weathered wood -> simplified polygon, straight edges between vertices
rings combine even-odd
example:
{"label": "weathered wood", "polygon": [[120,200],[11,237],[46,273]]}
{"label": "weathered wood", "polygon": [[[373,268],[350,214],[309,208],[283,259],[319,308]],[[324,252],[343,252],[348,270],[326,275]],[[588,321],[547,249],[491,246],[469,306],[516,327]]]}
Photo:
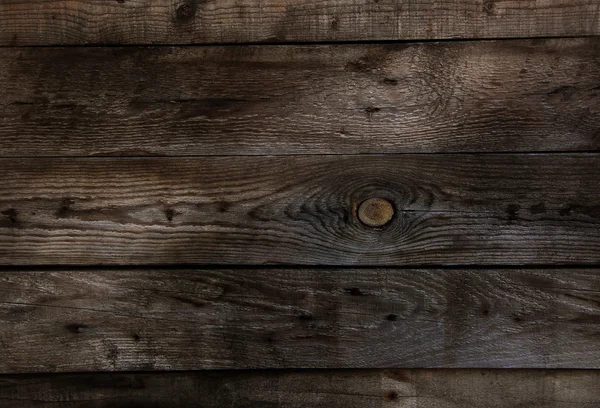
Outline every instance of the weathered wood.
{"label": "weathered wood", "polygon": [[0,357],[0,373],[42,372],[221,369],[226,368],[370,368],[448,367],[499,368],[600,368],[600,269],[481,269],[477,270],[377,269],[239,269],[153,270],[136,269],[90,270],[61,269],[42,271],[19,269],[0,272],[0,342],[3,351]]}
{"label": "weathered wood", "polygon": [[3,0],[0,4],[0,45],[111,44],[154,44],[259,42],[435,39],[463,38],[575,36],[600,34],[599,6],[597,0],[547,0],[543,1],[451,0],[402,1],[396,0],[330,0],[323,2],[312,0],[249,0],[242,2],[227,0],[214,1],[198,0],[169,1],[165,0],[72,1],[68,0]]}
{"label": "weathered wood", "polygon": [[540,408],[597,408],[600,404],[600,371],[494,370],[308,370],[299,372],[283,371],[239,371],[174,373],[86,374],[0,376],[0,403],[12,408],[49,407],[115,408],[120,407],[185,408],[189,407],[220,408],[224,407],[241,408],[301,408],[312,407],[335,408],[378,408],[387,407],[410,408],[420,407],[435,408],[513,408],[517,407]]}
{"label": "weathered wood", "polygon": [[587,39],[500,41],[372,45],[233,47],[205,47],[0,49],[0,156],[168,155],[236,155],[340,153],[583,151],[600,150],[600,38]]}
{"label": "weathered wood", "polygon": [[[217,264],[444,265],[600,264],[600,155],[594,154],[504,155],[418,155],[156,158],[10,159],[0,161],[0,264],[164,264],[187,263]],[[391,222],[382,228],[371,228],[357,220],[357,206],[370,197],[380,197],[391,202],[396,210]]]}

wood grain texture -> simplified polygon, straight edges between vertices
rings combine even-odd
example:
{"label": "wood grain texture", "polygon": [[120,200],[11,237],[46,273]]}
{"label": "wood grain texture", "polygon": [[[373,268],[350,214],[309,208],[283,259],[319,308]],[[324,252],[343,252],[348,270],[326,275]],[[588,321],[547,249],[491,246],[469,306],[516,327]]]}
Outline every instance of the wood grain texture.
{"label": "wood grain texture", "polygon": [[600,38],[584,39],[463,42],[373,45],[203,47],[1,49],[0,59],[0,156],[247,155],[461,152],[511,152],[600,151]]}
{"label": "wood grain texture", "polygon": [[241,3],[231,0],[183,0],[179,1],[153,0],[87,1],[83,0],[3,0],[0,4],[0,45],[113,44],[158,44],[203,43],[336,41],[516,37],[580,36],[600,34],[599,3],[595,0],[498,1],[494,0],[399,1],[395,0],[330,0],[323,2],[312,0],[249,0]]}
{"label": "wood grain texture", "polygon": [[[172,158],[0,159],[0,263],[5,264],[236,264],[373,265],[439,265],[596,264],[600,262],[600,155],[596,154],[504,155],[410,155]],[[356,217],[356,206],[369,197],[380,197],[391,202],[396,210],[392,221],[381,229],[364,226]]]}
{"label": "wood grain texture", "polygon": [[3,352],[0,356],[0,373],[271,368],[443,368],[600,368],[600,269],[329,269],[279,268],[166,270],[138,269],[80,270],[60,269],[39,271],[24,269],[5,270],[0,275],[0,342]]}
{"label": "wood grain texture", "polygon": [[174,407],[187,408],[197,407],[212,408],[301,408],[312,407],[335,408],[511,408],[518,407],[541,408],[597,408],[600,404],[600,371],[497,370],[308,370],[304,371],[236,371],[169,373],[85,374],[0,376],[0,405],[12,408],[49,407],[113,408],[134,407],[170,408]]}

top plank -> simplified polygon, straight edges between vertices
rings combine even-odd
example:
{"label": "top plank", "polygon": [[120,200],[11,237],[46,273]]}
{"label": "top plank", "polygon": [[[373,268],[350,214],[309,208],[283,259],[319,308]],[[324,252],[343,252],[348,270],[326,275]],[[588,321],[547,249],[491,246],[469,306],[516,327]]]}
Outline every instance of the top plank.
{"label": "top plank", "polygon": [[61,47],[5,48],[0,50],[0,157],[119,156],[188,156],[395,153],[514,152],[600,151],[600,38],[576,38],[570,39],[427,42],[404,44],[360,44],[261,46],[157,47]]}
{"label": "top plank", "polygon": [[275,42],[334,42],[338,41],[503,38],[528,37],[579,36],[600,34],[599,2],[595,0],[554,0],[534,1],[512,0],[437,0],[406,1],[396,0],[245,0],[113,0],[109,1],[33,0],[3,0],[0,4],[0,46],[75,44],[177,44]]}

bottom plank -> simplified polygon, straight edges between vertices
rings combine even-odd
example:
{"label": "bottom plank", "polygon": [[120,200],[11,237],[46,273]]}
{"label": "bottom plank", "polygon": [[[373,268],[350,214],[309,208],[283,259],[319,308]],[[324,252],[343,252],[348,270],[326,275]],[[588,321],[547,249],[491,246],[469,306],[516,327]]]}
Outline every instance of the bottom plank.
{"label": "bottom plank", "polygon": [[510,407],[547,408],[590,408],[600,406],[600,371],[501,370],[307,370],[303,371],[230,371],[164,373],[121,373],[0,376],[0,406],[14,408],[37,407],[84,407],[88,408],[145,407],[159,408],[164,407],[246,407],[287,407],[368,408],[373,407],[432,408],[506,408]]}
{"label": "bottom plank", "polygon": [[600,369],[600,270],[595,268],[567,269],[360,269],[336,268],[140,269],[135,268],[94,270],[0,270],[0,373],[127,371],[276,368],[541,368]]}

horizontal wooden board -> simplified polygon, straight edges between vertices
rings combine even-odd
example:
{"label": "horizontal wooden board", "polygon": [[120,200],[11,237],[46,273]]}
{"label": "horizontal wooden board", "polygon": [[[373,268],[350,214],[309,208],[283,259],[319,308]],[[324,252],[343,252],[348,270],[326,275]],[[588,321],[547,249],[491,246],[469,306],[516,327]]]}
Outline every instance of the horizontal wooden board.
{"label": "horizontal wooden board", "polygon": [[0,156],[247,155],[461,152],[513,152],[600,151],[600,38],[582,39],[498,41],[371,45],[205,47],[0,49]]}
{"label": "horizontal wooden board", "polygon": [[386,407],[409,408],[513,408],[517,407],[540,408],[597,408],[600,404],[600,371],[493,370],[309,370],[305,371],[239,371],[171,373],[81,374],[0,376],[0,405],[4,403],[12,408],[47,407],[115,408],[119,407],[186,408],[198,407],[211,408],[301,408],[312,407],[335,408],[382,408]]}
{"label": "horizontal wooden board", "polygon": [[41,271],[18,269],[0,272],[0,345],[0,373],[269,368],[439,368],[600,368],[600,269],[306,269],[302,268],[198,269],[57,269]]}
{"label": "horizontal wooden board", "polygon": [[0,45],[111,44],[157,44],[204,43],[336,41],[514,37],[579,36],[600,34],[600,23],[597,0],[553,0],[537,1],[507,0],[444,0],[405,1],[393,0],[330,0],[323,2],[312,0],[248,0],[241,2],[230,0],[211,1],[205,0],[119,0],[115,1],[57,0],[3,0],[0,4]]}
{"label": "horizontal wooden board", "polygon": [[[414,155],[167,158],[0,159],[0,263],[17,265],[34,264],[293,264],[316,265],[443,265],[600,264],[600,155],[596,154],[503,155]],[[357,219],[357,206],[372,196],[388,200],[396,210],[390,223],[382,228],[369,228]]]}

